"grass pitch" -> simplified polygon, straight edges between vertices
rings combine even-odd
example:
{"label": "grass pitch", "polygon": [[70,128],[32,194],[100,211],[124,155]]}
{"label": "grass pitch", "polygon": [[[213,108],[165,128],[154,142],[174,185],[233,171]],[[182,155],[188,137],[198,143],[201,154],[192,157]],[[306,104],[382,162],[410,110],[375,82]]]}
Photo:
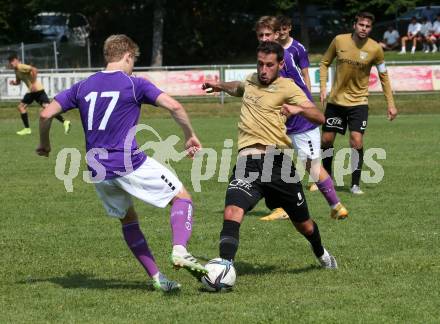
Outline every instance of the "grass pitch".
{"label": "grass pitch", "polygon": [[[351,323],[358,322],[381,323],[434,323],[439,321],[440,279],[440,231],[438,190],[440,181],[439,114],[432,114],[438,106],[439,96],[399,96],[396,103],[406,113],[390,124],[384,117],[383,97],[372,97],[370,119],[364,147],[380,147],[386,150],[388,158],[379,161],[385,172],[384,180],[378,184],[366,184],[362,186],[366,193],[361,197],[353,197],[348,193],[349,177],[345,178],[346,186],[338,188],[338,193],[351,212],[348,221],[330,220],[327,204],[319,193],[306,193],[311,213],[319,225],[324,244],[337,258],[340,268],[336,271],[319,270],[306,240],[295,231],[289,221],[261,222],[258,218],[268,212],[262,202],[246,218],[241,229],[240,245],[236,265],[238,276],[235,291],[224,294],[202,292],[200,284],[184,271],[175,272],[168,261],[171,246],[168,209],[156,209],[136,201],[136,207],[141,218],[141,224],[161,270],[170,277],[182,283],[183,289],[179,295],[167,296],[152,290],[143,271],[124,243],[118,221],[107,218],[92,185],[83,182],[79,175],[73,182],[74,192],[67,193],[62,182],[54,176],[55,156],[64,147],[78,147],[84,158],[83,137],[77,114],[71,111],[68,116],[74,121],[72,134],[65,136],[58,121],[54,121],[52,130],[53,150],[50,159],[35,156],[34,151],[38,141],[36,108],[30,110],[34,134],[26,137],[15,136],[15,131],[21,128],[21,122],[11,105],[0,109],[0,165],[2,184],[0,210],[2,217],[0,232],[0,323],[74,322],[79,323],[216,323],[229,321],[233,323],[280,322]],[[223,199],[226,183],[217,181],[218,171],[212,179],[201,183],[202,192],[193,194],[195,209],[195,228],[189,250],[204,261],[218,256],[218,238],[222,222]],[[224,107],[214,104],[187,104],[193,119],[193,124],[204,146],[213,148],[220,154],[225,137],[236,140],[237,103],[233,102]],[[151,108],[143,114],[142,121],[154,127],[163,138],[181,133],[170,119]],[[173,165],[184,184],[192,191],[190,176],[191,161],[185,160]],[[348,138],[338,136],[337,148],[347,147]],[[149,137],[145,134],[140,134],[140,144]],[[81,170],[86,170],[83,159]]]}

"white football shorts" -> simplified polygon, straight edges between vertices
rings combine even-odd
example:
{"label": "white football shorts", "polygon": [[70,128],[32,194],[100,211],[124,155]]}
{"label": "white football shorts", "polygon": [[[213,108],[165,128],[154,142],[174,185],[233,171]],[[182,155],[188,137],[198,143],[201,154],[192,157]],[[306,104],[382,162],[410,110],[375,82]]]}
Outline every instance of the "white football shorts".
{"label": "white football shorts", "polygon": [[291,140],[294,148],[298,156],[301,161],[305,161],[308,159],[314,160],[319,158],[321,154],[321,138],[319,126],[313,129],[299,134],[288,134]]}
{"label": "white football shorts", "polygon": [[168,169],[151,157],[147,157],[144,163],[137,169],[129,174],[124,176],[106,180],[95,184],[96,191],[110,217],[124,218],[127,212],[129,207],[133,205],[131,195],[151,205],[162,208],[166,207],[169,202],[179,193],[183,186],[179,179]]}

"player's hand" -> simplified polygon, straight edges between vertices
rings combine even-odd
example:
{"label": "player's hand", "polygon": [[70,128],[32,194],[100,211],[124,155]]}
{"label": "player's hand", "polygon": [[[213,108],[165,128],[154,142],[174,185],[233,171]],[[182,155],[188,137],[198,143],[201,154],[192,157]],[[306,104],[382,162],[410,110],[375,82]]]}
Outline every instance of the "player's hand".
{"label": "player's hand", "polygon": [[203,90],[207,93],[211,93],[223,91],[222,90],[220,87],[220,84],[217,82],[206,82],[202,84],[202,90]]}
{"label": "player's hand", "polygon": [[397,117],[398,112],[396,107],[392,106],[389,106],[387,112],[387,116],[388,120],[392,121],[393,120]]}
{"label": "player's hand", "polygon": [[36,151],[37,155],[42,156],[48,157],[51,150],[50,146],[48,147],[46,147],[40,144],[37,148]]}
{"label": "player's hand", "polygon": [[16,85],[16,81],[14,80],[10,80],[9,83],[11,85]]}
{"label": "player's hand", "polygon": [[288,117],[292,115],[297,115],[303,112],[303,108],[299,106],[291,105],[287,104],[283,104],[281,109],[280,112],[283,115],[287,117]]}
{"label": "player's hand", "polygon": [[31,84],[30,92],[31,91],[32,92],[36,92],[37,90],[37,88],[35,84]]}
{"label": "player's hand", "polygon": [[325,102],[327,95],[326,91],[324,90],[323,89],[320,93],[320,101],[323,108],[325,107]]}
{"label": "player's hand", "polygon": [[195,154],[200,150],[201,150],[202,146],[199,140],[196,135],[193,135],[186,141],[185,145],[185,149],[189,158],[194,159]]}

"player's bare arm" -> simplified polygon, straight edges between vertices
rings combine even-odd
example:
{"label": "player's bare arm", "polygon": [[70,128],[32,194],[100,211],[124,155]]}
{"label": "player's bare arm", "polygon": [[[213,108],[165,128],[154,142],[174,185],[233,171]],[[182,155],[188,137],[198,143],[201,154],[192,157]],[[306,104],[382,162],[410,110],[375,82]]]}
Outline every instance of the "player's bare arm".
{"label": "player's bare arm", "polygon": [[321,60],[320,65],[320,101],[323,107],[324,103],[327,96],[327,91],[326,87],[328,75],[328,70],[333,61],[336,56],[336,49],[335,40],[334,38],[329,47]]}
{"label": "player's bare arm", "polygon": [[308,68],[305,68],[301,69],[301,71],[302,75],[307,87],[309,90],[310,92],[311,90],[311,84]]}
{"label": "player's bare arm", "polygon": [[280,113],[284,116],[289,117],[293,115],[300,115],[304,117],[310,121],[317,124],[325,124],[325,119],[324,115],[311,101],[307,101],[298,105],[283,104]]}
{"label": "player's bare arm", "polygon": [[18,85],[22,82],[21,81],[20,79],[15,79],[17,80],[10,80],[9,83],[11,85],[17,86]]}
{"label": "player's bare arm", "polygon": [[397,117],[398,112],[396,107],[395,106],[392,90],[391,85],[387,71],[385,67],[385,63],[382,63],[377,65],[377,66],[379,77],[384,94],[385,97],[387,102],[387,116],[388,120],[392,121],[393,120]]}
{"label": "player's bare arm", "polygon": [[41,156],[45,156],[48,157],[51,150],[49,136],[52,118],[62,112],[60,104],[54,99],[50,104],[45,107],[40,113],[40,143],[36,150],[36,153]]}
{"label": "player's bare arm", "polygon": [[238,81],[232,81],[230,82],[207,82],[202,85],[202,89],[206,91],[207,93],[218,92],[224,91],[225,92],[232,96],[240,97],[243,96],[243,86],[242,82]]}
{"label": "player's bare arm", "polygon": [[161,93],[156,100],[157,105],[168,110],[178,125],[182,128],[185,138],[185,148],[187,152],[189,157],[193,158],[196,152],[201,149],[201,144],[193,130],[188,116],[184,108],[180,103],[170,96],[165,93]]}

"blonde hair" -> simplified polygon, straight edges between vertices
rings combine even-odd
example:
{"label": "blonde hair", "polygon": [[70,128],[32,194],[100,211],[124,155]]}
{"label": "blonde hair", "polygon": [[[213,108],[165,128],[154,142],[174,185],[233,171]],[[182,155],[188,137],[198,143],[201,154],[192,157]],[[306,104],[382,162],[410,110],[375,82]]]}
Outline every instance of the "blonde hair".
{"label": "blonde hair", "polygon": [[280,25],[280,24],[276,17],[272,16],[263,16],[256,22],[255,27],[255,31],[257,31],[262,28],[267,28],[275,32],[279,31],[281,26]]}
{"label": "blonde hair", "polygon": [[126,53],[129,53],[135,57],[138,57],[140,54],[138,45],[129,37],[123,34],[119,34],[115,35],[110,35],[105,41],[103,50],[105,61],[109,63],[120,61]]}

